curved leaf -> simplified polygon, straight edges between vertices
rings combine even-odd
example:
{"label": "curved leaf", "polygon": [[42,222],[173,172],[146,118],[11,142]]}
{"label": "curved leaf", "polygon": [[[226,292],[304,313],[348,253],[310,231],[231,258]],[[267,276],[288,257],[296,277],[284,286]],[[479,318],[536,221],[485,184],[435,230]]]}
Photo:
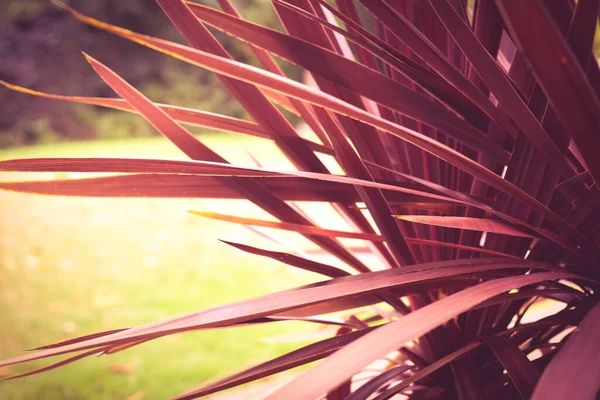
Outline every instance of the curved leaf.
{"label": "curved leaf", "polygon": [[466,217],[448,216],[405,215],[396,215],[395,217],[402,220],[417,223],[453,228],[459,229],[472,230],[517,236],[536,238],[538,236],[532,234],[492,219]]}
{"label": "curved leaf", "polygon": [[455,351],[427,366],[419,370],[414,374],[393,387],[383,392],[374,398],[372,400],[379,400],[388,399],[394,396],[395,394],[400,392],[415,382],[438,370],[459,357],[473,350],[481,345],[481,342],[475,341],[458,350]]}
{"label": "curved leaf", "polygon": [[[114,90],[136,108],[144,118],[192,159],[201,159],[209,161],[227,163],[226,160],[206,146],[170,117],[147,98],[107,67],[86,55],[88,61],[104,81]],[[266,211],[285,222],[305,224],[311,224],[308,220],[287,204],[275,196],[257,183],[252,181],[241,181],[235,178],[225,178],[224,183],[234,190],[242,193],[250,200]],[[370,269],[336,241],[332,238],[307,236],[308,239],[316,243],[358,271],[366,272]],[[328,172],[313,152],[306,148],[298,135],[294,137],[292,141],[301,149],[307,150],[297,154],[296,161],[308,169],[316,170],[318,172]],[[187,9],[179,0],[174,0],[174,5],[180,4]],[[317,164],[311,164],[311,160],[316,160]],[[285,144],[292,145],[288,139]],[[281,138],[275,134],[273,138]],[[302,161],[309,163],[303,165]],[[260,98],[260,92],[256,95]]]}
{"label": "curved leaf", "polygon": [[500,104],[520,127],[522,131],[545,156],[548,161],[556,167],[563,177],[568,178],[574,176],[574,170],[539,122],[509,82],[508,78],[495,61],[473,34],[471,30],[459,16],[454,8],[445,0],[430,0],[433,8],[457,43],[470,61],[471,65],[476,69],[479,75],[498,100]]}
{"label": "curved leaf", "polygon": [[410,314],[401,317],[396,321],[387,324],[368,334],[339,350],[317,366],[304,373],[266,398],[271,399],[277,399],[300,400],[308,398],[317,398],[343,382],[369,363],[403,345],[414,338],[422,336],[431,330],[485,300],[514,288],[549,280],[562,278],[561,274],[549,273],[540,273],[530,275],[497,279],[477,285],[454,294],[424,307]]}
{"label": "curved leaf", "polygon": [[366,233],[330,230],[314,226],[303,225],[261,220],[222,214],[214,212],[194,211],[192,209],[191,214],[206,218],[246,225],[257,226],[291,231],[316,235],[355,239],[359,239],[373,241],[384,241],[381,235]]}
{"label": "curved leaf", "polygon": [[539,378],[540,374],[534,365],[516,345],[509,343],[505,338],[495,336],[482,338],[480,340],[489,346],[495,354],[506,370],[509,376],[523,399],[529,399]]}
{"label": "curved leaf", "polygon": [[[156,104],[157,107],[162,110],[172,118],[180,122],[198,126],[208,127],[231,132],[240,133],[263,138],[270,138],[256,123],[228,116],[194,109],[163,104]],[[51,99],[105,107],[136,113],[138,111],[124,99],[116,98],[84,97],[76,96],[68,96],[52,94],[36,91],[12,84],[0,80],[0,84],[11,90],[36,96]]]}
{"label": "curved leaf", "polygon": [[570,226],[559,216],[526,192],[477,163],[458,152],[424,135],[378,117],[329,95],[285,78],[243,64],[194,49],[131,32],[81,15],[80,19],[85,22],[188,62],[231,77],[282,92],[289,96],[323,107],[366,123],[405,140],[474,176],[493,187],[510,195],[526,204],[554,223],[560,226],[576,238],[587,252],[591,254],[599,253],[597,247],[589,242],[586,238]]}
{"label": "curved leaf", "polygon": [[[366,273],[355,276],[343,277],[253,299],[186,314],[165,320],[144,325],[81,342],[44,350],[0,362],[0,366],[9,365],[76,351],[100,347],[117,343],[122,344],[184,331],[224,326],[251,320],[255,318],[282,313],[309,305],[317,304],[361,294],[372,293],[382,289],[394,288],[415,283],[478,272],[518,268],[522,269],[539,268],[547,270],[557,270],[553,267],[523,262],[511,262],[486,259],[484,260],[456,260],[423,264],[397,269]],[[530,278],[534,275],[539,277],[565,279],[576,277],[575,275],[542,273],[523,277]]]}
{"label": "curved leaf", "polygon": [[[578,61],[568,46],[564,38],[550,17],[542,2],[538,0],[523,2],[516,0],[498,0],[498,6],[514,41],[530,63],[540,85],[549,99],[562,123],[573,139],[582,155],[588,170],[597,183],[600,178],[600,161],[595,150],[600,147],[600,101],[591,87]],[[535,19],[535,24],[527,23]],[[538,44],[545,43],[544,47]]]}
{"label": "curved leaf", "polygon": [[338,349],[359,338],[375,328],[367,328],[361,330],[334,337],[317,342],[268,361],[219,381],[208,385],[202,388],[189,391],[174,398],[174,400],[186,400],[200,397],[246,383],[324,358]]}
{"label": "curved leaf", "polygon": [[328,276],[332,278],[346,276],[350,274],[335,267],[320,263],[290,254],[279,252],[265,250],[242,244],[221,240],[223,242],[231,246],[252,254],[268,257],[284,263],[290,265],[306,270]]}
{"label": "curved leaf", "polygon": [[500,162],[507,161],[505,152],[481,132],[419,93],[370,69],[327,50],[297,38],[234,17],[211,8],[195,3],[190,3],[190,7],[201,20],[241,39],[272,52],[312,72],[320,75],[337,84],[355,91],[359,94],[445,132],[477,150],[493,156]]}
{"label": "curved leaf", "polygon": [[596,398],[600,388],[600,381],[596,373],[600,370],[600,337],[598,333],[600,329],[600,304],[594,307],[584,318],[579,327],[545,369],[533,393],[532,400],[575,398],[583,400],[587,399],[591,400]]}

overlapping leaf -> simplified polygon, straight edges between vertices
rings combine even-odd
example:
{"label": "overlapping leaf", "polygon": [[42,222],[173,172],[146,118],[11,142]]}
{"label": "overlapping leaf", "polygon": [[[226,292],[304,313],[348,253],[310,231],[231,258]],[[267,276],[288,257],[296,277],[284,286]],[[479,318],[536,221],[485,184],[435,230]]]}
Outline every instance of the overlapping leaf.
{"label": "overlapping leaf", "polygon": [[[424,0],[405,2],[370,0],[326,2],[322,0],[272,0],[285,33],[247,22],[229,0],[218,1],[224,12],[190,1],[157,0],[191,47],[132,32],[94,19],[60,5],[83,22],[215,73],[254,121],[152,102],[103,64],[88,57],[95,70],[121,98],[74,97],[42,93],[0,81],[5,87],[27,94],[139,113],[193,160],[67,158],[0,161],[0,171],[112,173],[117,175],[73,179],[0,182],[1,189],[40,194],[110,197],[186,197],[252,200],[276,219],[223,212],[198,212],[203,217],[303,234],[319,247],[305,256],[229,242],[224,242],[255,257],[265,257],[331,278],[323,282],[127,329],[116,329],[40,347],[33,353],[1,362],[3,366],[74,352],[74,356],[22,376],[55,368],[93,354],[111,354],[163,336],[186,331],[293,320],[340,326],[339,334],[181,395],[180,400],[203,396],[325,358],[323,362],[276,391],[270,398],[390,398],[398,393],[418,399],[445,396],[511,398],[593,397],[599,381],[589,374],[597,360],[593,335],[597,304],[600,225],[599,164],[594,152],[599,147],[600,73],[592,49],[599,1],[552,1],[476,0],[472,11],[462,1]],[[297,170],[261,168],[260,154],[251,154],[259,168],[230,164],[186,130],[182,123],[253,136],[273,141]],[[203,24],[207,23],[241,40],[256,56],[265,70],[234,61]],[[346,223],[344,228],[325,228],[296,201],[327,203]],[[296,113],[312,130],[321,143],[302,138],[272,103]],[[544,298],[565,304],[565,309],[536,322],[522,323]],[[387,357],[389,364],[358,389],[354,375],[371,362]],[[305,84],[288,79],[274,59],[276,55],[306,70]],[[349,265],[349,270],[315,258],[329,252]],[[582,322],[580,328],[558,344],[551,338]],[[345,322],[319,315],[354,310]],[[362,245],[346,249],[336,238],[360,239]],[[329,174],[333,163],[345,176]],[[530,362],[534,350],[543,356]],[[585,384],[579,384],[576,375],[585,376]]]}

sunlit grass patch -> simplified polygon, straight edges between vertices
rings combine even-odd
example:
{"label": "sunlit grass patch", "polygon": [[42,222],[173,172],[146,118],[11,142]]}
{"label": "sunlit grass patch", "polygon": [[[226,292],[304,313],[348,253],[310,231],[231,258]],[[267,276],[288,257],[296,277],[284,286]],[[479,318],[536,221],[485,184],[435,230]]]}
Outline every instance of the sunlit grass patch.
{"label": "sunlit grass patch", "polygon": [[[198,205],[186,199],[100,199],[36,196],[2,191],[0,195],[0,313],[0,358],[15,356],[25,349],[93,332],[145,323],[204,308],[268,293],[322,279],[316,275],[289,267],[268,259],[252,256],[221,243],[217,239],[249,241],[254,233],[234,225],[195,217],[186,211]],[[114,355],[80,361],[63,369],[0,384],[0,399],[124,399],[135,394],[142,399],[164,399],[175,395],[205,380],[246,365],[254,364],[297,347],[300,343],[267,342],[262,339],[316,329],[306,324],[281,322],[268,325],[183,334],[153,341]],[[161,138],[71,143],[0,151],[0,158],[70,156],[182,157],[177,149]],[[1,374],[18,373],[49,364],[44,361],[0,370]],[[226,147],[231,139],[225,135],[212,135],[205,138],[211,145]],[[9,179],[38,179],[42,174],[20,174]]]}

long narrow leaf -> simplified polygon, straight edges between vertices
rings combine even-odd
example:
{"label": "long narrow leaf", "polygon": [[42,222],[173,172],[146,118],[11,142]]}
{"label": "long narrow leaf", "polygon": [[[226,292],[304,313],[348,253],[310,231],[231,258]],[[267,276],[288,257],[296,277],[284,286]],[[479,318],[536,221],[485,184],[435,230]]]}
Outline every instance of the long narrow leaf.
{"label": "long narrow leaf", "polygon": [[[191,158],[196,160],[201,159],[216,162],[227,162],[222,157],[203,144],[163,111],[157,107],[148,99],[107,67],[88,56],[86,57],[90,63],[103,80],[140,112],[157,130],[167,137]],[[310,222],[288,205],[268,192],[265,188],[253,181],[240,181],[235,179],[225,179],[226,184],[238,192],[244,193],[246,197],[280,219],[292,223],[300,223],[309,224]],[[327,250],[359,271],[366,272],[370,269],[332,238],[306,236],[311,240],[317,243]],[[303,149],[307,148],[300,138],[296,136],[294,142]],[[319,172],[326,172],[325,168],[314,167]],[[316,155],[312,151],[306,150],[316,159]]]}
{"label": "long narrow leaf", "polygon": [[490,347],[504,367],[523,399],[529,399],[538,380],[540,375],[538,371],[534,365],[518,347],[510,343],[501,337],[488,337],[480,339]]}
{"label": "long narrow leaf", "polygon": [[[0,183],[0,188],[31,193],[78,196],[127,197],[193,197],[216,198],[240,198],[240,194],[211,178],[200,178],[180,176],[158,176],[156,182],[149,176],[113,177],[70,180],[27,182],[8,182]],[[142,164],[152,165],[150,170],[155,172],[182,171],[204,171],[210,175],[239,176],[250,176],[258,178],[262,176],[292,175],[336,183],[343,183],[399,192],[447,202],[456,202],[471,205],[496,215],[512,223],[521,225],[536,232],[542,236],[577,254],[576,250],[558,236],[525,224],[520,220],[499,212],[464,195],[409,175],[401,175],[432,189],[453,197],[447,197],[403,187],[345,177],[294,171],[280,172],[258,168],[234,166],[227,164],[198,161],[177,161],[171,165],[172,160],[141,160]],[[0,162],[0,170],[21,171],[64,171],[87,172],[125,172],[138,170],[133,160],[123,159],[56,159],[9,160]],[[298,191],[289,191],[293,186],[286,185],[282,177],[269,182],[271,190],[275,190],[286,199],[302,200],[349,201],[360,201],[352,190],[343,194],[326,186],[317,192],[307,192],[298,187]],[[208,184],[211,190],[204,190],[199,186],[193,188],[193,184]],[[166,192],[160,188],[164,185],[168,185],[177,190]],[[390,201],[396,200],[388,195]]]}
{"label": "long narrow leaf", "polygon": [[[600,145],[600,102],[591,87],[580,65],[554,23],[550,20],[548,12],[539,0],[523,2],[514,0],[500,0],[497,4],[517,45],[526,56],[534,71],[540,84],[548,97],[561,121],[575,142],[585,161],[587,168],[597,183],[600,178],[600,161],[595,151]],[[535,17],[536,24],[527,23]],[[544,47],[538,44],[545,43]]]}
{"label": "long narrow leaf", "polygon": [[335,353],[322,363],[303,374],[269,396],[268,399],[277,399],[300,400],[308,398],[317,398],[343,382],[369,363],[406,343],[414,338],[422,335],[481,302],[489,298],[515,288],[561,277],[560,275],[552,273],[541,273],[527,276],[512,277],[495,280],[471,287],[424,307],[378,329],[366,335]]}
{"label": "long narrow leaf", "polygon": [[506,160],[504,151],[482,134],[466,124],[461,120],[421,95],[382,75],[357,63],[302,40],[241,20],[208,7],[197,4],[190,4],[198,17],[204,21],[240,38],[268,50],[332,81],[353,90],[362,95],[442,130],[471,146],[476,149],[496,157],[499,161]]}
{"label": "long narrow leaf", "polygon": [[[410,267],[367,273],[356,276],[343,277],[287,291],[188,314],[161,321],[140,326],[82,342],[44,350],[0,362],[0,366],[14,364],[71,352],[99,347],[115,343],[134,342],[142,339],[195,329],[208,328],[246,321],[260,317],[284,312],[309,305],[377,291],[429,280],[483,271],[519,268],[528,269],[532,267],[553,270],[557,270],[552,267],[527,263],[487,260],[456,260],[445,262],[422,264]],[[575,275],[553,273],[534,274],[547,279],[568,279]]]}
{"label": "long narrow leaf", "polygon": [[563,154],[545,131],[539,122],[511,85],[507,77],[474,35],[470,29],[458,15],[453,7],[445,0],[429,0],[434,9],[446,27],[468,58],[480,76],[512,118],[518,123],[522,130],[528,137],[565,178],[571,178],[574,174],[573,169],[566,160]]}
{"label": "long narrow leaf", "polygon": [[242,244],[221,240],[225,243],[240,250],[253,254],[268,257],[293,266],[306,270],[328,276],[333,278],[345,276],[349,275],[349,273],[332,266],[310,260],[290,254],[280,252],[270,251]]}
{"label": "long narrow leaf", "polygon": [[336,98],[279,76],[204,52],[130,32],[87,18],[86,22],[107,30],[181,59],[220,73],[254,83],[262,87],[268,87],[294,97],[351,117],[374,126],[401,138],[423,149],[469,173],[499,190],[503,191],[528,205],[550,220],[565,229],[580,240],[583,247],[592,254],[599,250],[571,227],[561,218],[526,192],[505,180],[472,160],[428,137],[411,130],[375,116]]}
{"label": "long narrow leaf", "polygon": [[474,230],[510,235],[535,238],[536,236],[495,220],[479,218],[447,216],[438,216],[410,215],[397,215],[396,218],[411,222],[459,229]]}
{"label": "long narrow leaf", "polygon": [[316,235],[355,239],[359,239],[373,241],[383,241],[384,239],[379,235],[366,233],[330,230],[314,226],[303,225],[269,221],[223,214],[213,212],[195,211],[190,211],[191,214],[206,218],[246,225],[257,226],[291,231]]}
{"label": "long narrow leaf", "polygon": [[[193,109],[162,104],[156,104],[156,106],[165,112],[172,118],[182,123],[211,128],[227,131],[246,134],[253,136],[264,138],[270,138],[256,123],[239,119],[232,117]],[[85,97],[57,95],[36,91],[2,81],[0,81],[0,85],[4,86],[9,89],[23,93],[45,98],[106,107],[136,113],[136,109],[123,99],[115,98]]]}
{"label": "long narrow leaf", "polygon": [[600,381],[596,373],[600,370],[600,338],[598,334],[600,327],[600,305],[596,305],[586,316],[573,336],[567,342],[553,359],[543,373],[533,393],[532,400],[575,398],[584,400],[597,398],[597,394],[600,390]]}
{"label": "long narrow leaf", "polygon": [[337,336],[317,342],[281,356],[219,381],[208,385],[202,388],[189,391],[174,398],[174,400],[186,400],[201,397],[219,391],[249,382],[305,364],[324,358],[340,348],[373,330],[375,328],[368,328],[340,336]]}

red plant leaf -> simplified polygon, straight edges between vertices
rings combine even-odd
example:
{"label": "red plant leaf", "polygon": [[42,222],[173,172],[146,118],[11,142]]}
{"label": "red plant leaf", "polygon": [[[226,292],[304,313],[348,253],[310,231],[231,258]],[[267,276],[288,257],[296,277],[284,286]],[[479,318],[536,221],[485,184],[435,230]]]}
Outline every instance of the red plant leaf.
{"label": "red plant leaf", "polygon": [[[288,98],[289,102],[307,124],[322,142],[326,144],[329,143],[326,135],[323,131],[322,128],[314,115],[314,110],[308,105],[292,98]],[[268,52],[255,46],[250,46],[253,52],[267,70],[273,73],[284,76],[286,76],[275,60]],[[242,17],[230,0],[220,0],[219,2],[224,11],[241,19]],[[189,6],[191,4],[186,2]]]}
{"label": "red plant leaf", "polygon": [[[372,14],[376,18],[389,29],[391,33],[404,43],[412,50],[425,62],[478,106],[512,135],[516,137],[516,132],[508,120],[491,102],[487,96],[483,93],[451,64],[443,53],[437,48],[417,29],[393,7],[388,2],[381,0],[359,0]],[[318,1],[325,4],[323,0]]]}
{"label": "red plant leaf", "polygon": [[563,154],[545,131],[539,122],[512,86],[505,74],[473,34],[471,30],[459,16],[454,8],[445,0],[429,0],[439,17],[485,83],[511,117],[520,127],[522,131],[531,141],[537,147],[565,178],[571,178],[574,174],[573,168],[567,161]]}
{"label": "red plant leaf", "polygon": [[[365,29],[360,25],[327,3],[319,0],[320,5],[342,20],[351,32],[342,29],[283,0],[274,0],[274,2],[318,23],[326,28],[342,35],[358,45],[364,50],[379,58],[400,74],[406,77],[443,103],[465,115],[468,120],[478,120],[482,119],[481,113],[469,98],[465,96],[441,77],[416,62]],[[377,64],[374,59],[368,66],[374,69]],[[338,3],[344,5],[351,3]],[[191,6],[193,11],[195,6]]]}
{"label": "red plant leaf", "polygon": [[[500,261],[492,259],[483,260],[456,260],[423,264],[397,269],[366,273],[355,276],[342,277],[284,292],[264,296],[249,300],[182,315],[169,319],[132,328],[123,331],[77,343],[49,349],[6,360],[0,362],[0,366],[15,364],[75,351],[115,344],[123,344],[173,333],[212,327],[219,327],[251,320],[255,318],[282,313],[309,305],[316,304],[360,294],[365,294],[384,289],[395,288],[405,285],[466,274],[503,269],[525,268],[523,269],[538,268],[546,270],[558,270],[554,267],[524,262]],[[568,274],[544,273],[535,276],[560,279],[569,279],[577,276]]]}
{"label": "red plant leaf", "polygon": [[[325,400],[343,400],[347,398],[351,393],[352,385],[352,381],[353,380],[349,379],[341,385],[331,391],[327,393]],[[336,337],[350,332],[347,328],[342,327],[336,332]]]}
{"label": "red plant leaf", "polygon": [[335,267],[324,264],[286,253],[265,250],[242,244],[221,240],[223,242],[229,245],[246,252],[257,255],[268,257],[284,263],[290,265],[306,270],[328,276],[332,278],[346,276],[350,274]]}
{"label": "red plant leaf", "polygon": [[523,399],[529,399],[540,376],[539,372],[534,365],[516,345],[509,343],[505,338],[495,336],[482,338],[480,340],[489,346],[506,370],[509,376]]}
{"label": "red plant leaf", "polygon": [[413,238],[407,238],[407,242],[410,244],[417,244],[423,246],[435,246],[448,247],[463,250],[467,250],[473,252],[477,252],[492,255],[498,257],[507,257],[513,259],[519,259],[521,258],[512,255],[495,251],[480,247],[475,247],[446,242],[432,240]]}
{"label": "red plant leaf", "polygon": [[500,162],[507,161],[504,151],[480,132],[445,109],[430,101],[424,96],[358,63],[302,40],[234,17],[211,8],[190,2],[193,11],[202,20],[237,37],[270,51],[306,69],[322,76],[335,83],[355,91],[359,94],[439,129],[457,138],[475,149],[494,156]]}
{"label": "red plant leaf", "polygon": [[212,219],[246,225],[257,226],[291,231],[316,235],[344,238],[359,239],[373,241],[381,241],[385,240],[380,235],[358,232],[339,231],[326,229],[314,226],[303,225],[269,221],[223,214],[214,212],[194,211],[189,211],[191,214],[207,218]]}
{"label": "red plant leaf", "polygon": [[405,365],[401,365],[389,369],[374,377],[354,391],[345,400],[360,400],[369,398],[369,396],[386,383],[402,374],[407,371],[412,369],[412,366]]}
{"label": "red plant leaf", "polygon": [[[122,197],[182,197],[227,198],[246,198],[232,189],[223,186],[223,182],[218,180],[195,177],[173,176],[157,176],[155,182],[152,176],[130,176],[69,180],[26,182],[0,182],[1,189],[44,194],[80,196]],[[0,170],[15,171],[63,171],[86,172],[130,172],[142,170],[134,165],[137,161],[151,172],[180,172],[184,173],[205,171],[208,175],[221,175],[232,176],[249,176],[256,177],[281,175],[281,172],[257,168],[234,166],[227,164],[198,161],[121,159],[90,159],[57,158],[53,159],[33,159],[0,161]],[[339,176],[327,175],[296,171],[287,171],[282,174],[315,179],[328,182],[344,183],[415,195],[430,199],[467,204],[491,213],[511,222],[525,227],[577,254],[577,250],[560,237],[548,231],[530,226],[518,219],[497,211],[462,194],[433,183],[405,174],[396,173],[406,178],[451,197],[447,197],[398,186]],[[332,197],[327,198],[327,191],[341,202],[352,200],[356,194],[353,190],[343,194],[326,186],[318,191],[308,192],[300,184],[297,191],[289,192],[290,186],[277,187],[277,193],[285,199],[304,200],[323,200],[334,201]],[[287,182],[282,178],[273,179],[273,184]],[[165,185],[172,187],[173,191],[165,191]],[[209,186],[193,187],[205,183]],[[390,201],[396,199],[387,195]],[[353,201],[361,201],[355,197]]]}
{"label": "red plant leaf", "polygon": [[[79,179],[39,181],[19,182],[0,182],[0,189],[29,193],[70,196],[121,197],[193,198],[236,199],[246,199],[246,197],[223,184],[217,177],[209,176],[198,176],[161,173],[163,174],[141,174]],[[353,188],[343,184],[336,184],[329,182],[310,181],[300,178],[287,178],[269,177],[260,180],[264,187],[284,201],[318,201],[348,203],[354,203],[362,200]],[[399,191],[387,191],[386,196],[392,200],[414,199],[413,195],[407,195]],[[238,180],[251,179],[237,177]]]}
{"label": "red plant leaf", "polygon": [[[232,117],[199,110],[162,104],[155,105],[162,110],[172,118],[180,122],[198,126],[207,127],[231,132],[240,133],[263,138],[270,138],[256,123],[239,119]],[[9,89],[23,93],[46,98],[99,106],[131,112],[137,113],[137,110],[123,99],[117,98],[84,97],[74,96],[67,96],[52,94],[36,91],[2,81],[0,79],[0,84]]]}
{"label": "red plant leaf", "polygon": [[[498,6],[514,41],[530,63],[540,85],[549,99],[564,126],[573,139],[582,155],[588,170],[597,183],[600,178],[600,160],[595,149],[600,148],[600,102],[585,75],[580,65],[542,3],[538,0],[524,2],[512,0],[499,0]],[[538,44],[545,43],[544,47]]]}
{"label": "red plant leaf", "polygon": [[465,217],[447,216],[406,215],[396,215],[396,218],[410,222],[468,230],[475,230],[485,232],[489,232],[509,235],[536,238],[537,236],[519,229],[513,227],[501,222],[489,219]]}
{"label": "red plant leaf", "polygon": [[570,398],[593,400],[600,390],[600,381],[597,374],[600,369],[600,337],[598,333],[600,329],[600,305],[596,305],[585,317],[577,329],[546,368],[537,384],[533,393],[532,400],[561,399]]}
{"label": "red plant leaf", "polygon": [[[88,60],[102,79],[133,106],[160,132],[167,137],[191,158],[197,160],[201,159],[214,162],[227,162],[223,158],[202,143],[134,88],[107,67],[87,56]],[[274,196],[258,184],[254,182],[226,179],[226,183],[235,190],[244,193],[246,197],[280,219],[293,223],[311,223],[286,204]],[[359,271],[365,272],[370,270],[364,264],[332,238],[314,237],[308,237]],[[295,142],[299,147],[302,142],[298,136]],[[328,172],[324,168],[316,168],[318,172]],[[317,157],[310,151],[311,157]],[[181,3],[176,0],[176,4]]]}
{"label": "red plant leaf", "polygon": [[595,0],[591,1],[577,2],[574,12],[567,39],[569,45],[574,54],[579,61],[584,71],[588,69],[589,63],[594,56],[593,49],[598,14],[600,10],[600,1]]}
{"label": "red plant leaf", "polygon": [[131,32],[85,17],[84,22],[127,38],[196,65],[202,66],[219,73],[252,82],[260,87],[269,87],[291,96],[351,117],[395,135],[429,152],[487,183],[491,186],[510,195],[528,205],[536,211],[564,229],[579,240],[585,251],[591,254],[597,253],[598,249],[583,236],[571,227],[559,216],[526,192],[474,161],[428,137],[384,119],[378,117],[329,95],[287,79],[231,60],[225,59],[194,49]]}
{"label": "red plant leaf", "polygon": [[88,357],[94,354],[102,352],[102,349],[93,349],[93,350],[85,352],[79,354],[65,359],[47,366],[23,373],[15,375],[4,376],[0,377],[0,381],[9,380],[25,377],[44,372],[70,364],[83,358]]}
{"label": "red plant leaf", "polygon": [[407,342],[428,332],[438,326],[485,300],[489,298],[515,288],[556,278],[560,275],[552,273],[540,273],[526,276],[518,276],[499,279],[477,285],[454,294],[424,307],[410,314],[401,317],[396,321],[387,324],[368,334],[339,350],[317,366],[304,373],[269,396],[268,399],[278,399],[299,400],[309,398],[317,398],[333,388],[339,385],[369,363],[403,345]]}
{"label": "red plant leaf", "polygon": [[[362,180],[348,177],[297,171],[279,171],[254,167],[239,166],[228,164],[194,160],[194,161],[179,160],[119,158],[37,158],[35,159],[21,159],[0,161],[0,171],[57,172],[100,172],[133,173],[188,174],[233,177],[250,177],[254,178],[269,177],[281,177],[272,180],[276,182],[286,182],[292,175],[298,178],[293,178],[297,183],[299,178],[321,181],[333,184],[340,184],[369,187],[389,191],[407,194],[429,199],[455,203],[463,203],[463,201],[401,186]],[[70,181],[61,180],[56,181],[40,181],[59,186],[61,182],[68,186]],[[19,182],[13,183],[2,183],[4,188],[19,188]],[[72,182],[87,181],[83,179],[71,181]],[[200,195],[191,197],[204,197]]]}
{"label": "red plant leaf", "polygon": [[140,93],[132,87],[116,74],[105,66],[89,56],[84,54],[87,60],[102,79],[114,90],[130,104],[149,122],[160,132],[170,140],[187,155],[192,159],[219,162],[226,162],[223,158],[219,156],[202,143],[183,127],[178,124],[163,111],[152,103]]}
{"label": "red plant leaf", "polygon": [[178,396],[173,400],[188,400],[204,396],[249,382],[302,365],[324,358],[340,348],[373,330],[375,328],[368,328],[334,337],[317,342],[268,361],[219,381],[205,386],[199,389],[194,389]]}
{"label": "red plant leaf", "polygon": [[390,398],[410,385],[440,369],[457,358],[473,350],[482,344],[479,342],[472,342],[464,347],[451,353],[429,365],[417,371],[414,375],[402,380],[402,382],[374,397],[373,400],[381,400]]}
{"label": "red plant leaf", "polygon": [[[255,85],[230,78],[219,73],[218,78],[226,89],[230,91],[233,95],[248,112],[257,123],[269,134],[291,161],[301,169],[321,173],[326,173],[327,169],[310,149],[301,139],[292,126]],[[229,54],[210,32],[194,15],[186,4],[181,0],[156,0],[165,13],[190,44],[197,49],[207,51],[224,58],[232,60]]]}
{"label": "red plant leaf", "polygon": [[[386,241],[387,247],[393,256],[391,265],[395,267],[415,263],[414,255],[406,242],[404,232],[400,230],[396,221],[391,217],[392,212],[387,201],[380,190],[372,189],[356,185],[356,189]],[[350,177],[360,179],[364,181],[374,181],[373,177],[347,140],[336,120],[322,109],[317,107],[316,111],[319,118],[323,123],[337,156],[338,161]]]}
{"label": "red plant leaf", "polygon": [[466,357],[460,359],[454,360],[450,365],[454,379],[454,387],[459,399],[481,399],[487,397],[487,394],[484,386],[477,374],[477,370],[475,368],[475,362],[470,358]]}

